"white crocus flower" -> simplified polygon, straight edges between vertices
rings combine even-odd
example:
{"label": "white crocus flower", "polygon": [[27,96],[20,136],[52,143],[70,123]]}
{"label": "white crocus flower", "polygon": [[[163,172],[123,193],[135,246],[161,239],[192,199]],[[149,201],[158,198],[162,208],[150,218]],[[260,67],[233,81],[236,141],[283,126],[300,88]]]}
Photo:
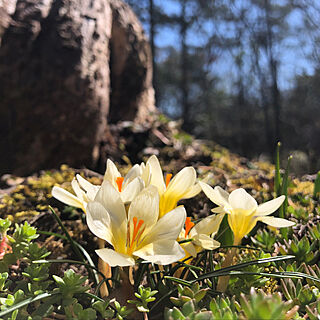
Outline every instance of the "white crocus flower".
{"label": "white crocus flower", "polygon": [[197,182],[196,184],[196,170],[192,167],[184,167],[171,181],[172,174],[166,174],[166,181],[164,181],[164,178],[160,164],[156,156],[154,155],[147,160],[146,166],[150,165],[151,176],[150,185],[153,185],[157,187],[160,197],[160,217],[164,216],[168,212],[175,208],[179,200],[191,198],[197,195],[201,190],[201,188]]}
{"label": "white crocus flower", "polygon": [[98,237],[103,239],[113,246],[113,249],[107,248],[96,250],[99,257],[111,266],[127,266],[134,265],[137,258],[140,258],[148,262],[164,265],[170,264],[179,260],[185,256],[185,252],[176,240],[182,228],[185,221],[186,215],[185,209],[181,206],[159,219],[159,196],[157,190],[153,185],[143,189],[131,203],[127,212],[119,193],[108,181],[104,181],[94,201],[89,203],[87,209],[87,221],[89,229]]}
{"label": "white crocus flower", "polygon": [[100,187],[92,184],[77,173],[76,178],[74,178],[71,183],[72,187],[75,193],[75,196],[71,193],[60,187],[54,186],[52,190],[52,196],[58,200],[70,206],[75,206],[73,207],[81,208],[86,213],[86,208],[89,201],[93,201]]}
{"label": "white crocus flower", "polygon": [[192,241],[183,243],[181,245],[190,256],[195,257],[200,252],[204,250],[212,250],[219,247],[220,243],[213,238],[218,231],[223,218],[224,214],[220,214],[216,215],[211,215],[203,219],[195,225],[191,220],[190,217],[186,217],[185,228],[181,232],[179,237],[179,241],[192,239]]}
{"label": "white crocus flower", "polygon": [[234,190],[230,194],[217,185],[214,189],[206,183],[200,182],[202,189],[206,195],[211,201],[219,206],[211,211],[218,213],[224,213],[228,214],[228,223],[234,234],[234,244],[237,245],[240,243],[242,238],[252,230],[258,221],[260,221],[270,226],[278,228],[293,226],[295,223],[285,219],[268,216],[277,210],[281,205],[285,199],[284,195],[260,205],[257,204],[256,200],[243,189],[241,188]]}
{"label": "white crocus flower", "polygon": [[150,178],[150,170],[149,166],[144,166],[146,165],[141,166],[137,164],[132,167],[127,174],[123,178],[118,170],[115,164],[108,158],[107,163],[106,171],[103,179],[109,181],[112,186],[119,192],[122,199],[124,203],[130,203],[145,186]]}

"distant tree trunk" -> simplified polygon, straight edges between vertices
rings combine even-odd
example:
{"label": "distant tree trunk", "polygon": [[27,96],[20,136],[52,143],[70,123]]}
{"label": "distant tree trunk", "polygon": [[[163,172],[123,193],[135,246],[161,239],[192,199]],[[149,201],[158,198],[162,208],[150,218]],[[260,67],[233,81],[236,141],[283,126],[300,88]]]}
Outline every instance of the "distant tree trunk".
{"label": "distant tree trunk", "polygon": [[106,138],[107,121],[134,120],[144,121],[154,109],[154,93],[152,85],[152,66],[150,49],[139,22],[129,7],[119,0],[24,0],[10,1],[0,1],[0,173],[11,172],[23,175],[42,169],[56,167],[63,162],[73,166],[87,166],[93,169],[100,156],[100,145]]}
{"label": "distant tree trunk", "polygon": [[180,27],[181,45],[181,59],[180,66],[181,74],[180,85],[181,97],[182,111],[183,125],[183,129],[191,132],[192,130],[190,119],[190,114],[189,91],[189,81],[188,76],[189,78],[188,65],[188,49],[186,41],[187,32],[188,24],[185,17],[186,15],[186,0],[182,0],[181,7]]}
{"label": "distant tree trunk", "polygon": [[[152,58],[152,68],[153,72],[152,77],[153,88],[157,89],[156,88],[156,84],[157,78],[156,80],[157,75],[156,62],[155,64],[156,49],[154,40],[155,38],[155,31],[154,2],[153,0],[149,0],[149,25],[150,23],[149,38],[150,43]],[[155,90],[155,103],[157,106],[157,90]]]}
{"label": "distant tree trunk", "polygon": [[267,85],[266,81],[260,66],[258,49],[253,44],[252,51],[253,49],[253,53],[254,63],[253,63],[259,82],[259,90],[261,102],[261,106],[263,111],[264,117],[265,140],[268,153],[272,158],[274,151],[274,140],[272,132],[272,123],[270,122],[269,111],[269,103],[266,92],[265,92]]}
{"label": "distant tree trunk", "polygon": [[281,140],[281,101],[280,92],[278,86],[278,63],[274,56],[273,47],[273,37],[272,28],[270,20],[270,5],[268,0],[264,0],[265,16],[267,32],[267,45],[269,62],[269,66],[272,79],[271,89],[272,99],[272,103],[274,114],[274,122],[275,130],[273,147],[275,147],[276,143]]}

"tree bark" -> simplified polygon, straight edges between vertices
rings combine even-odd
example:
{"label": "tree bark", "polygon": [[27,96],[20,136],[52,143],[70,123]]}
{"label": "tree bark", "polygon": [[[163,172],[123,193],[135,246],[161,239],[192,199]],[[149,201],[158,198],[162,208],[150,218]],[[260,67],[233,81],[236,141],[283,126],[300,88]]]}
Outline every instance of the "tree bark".
{"label": "tree bark", "polygon": [[140,23],[129,7],[119,0],[21,0],[13,1],[5,0],[0,7],[0,173],[9,172],[22,175],[42,169],[56,167],[63,162],[76,167],[85,166],[95,169],[95,165],[100,155],[101,142],[106,140],[107,121],[130,120],[144,121],[154,109],[154,94],[152,86],[152,72],[151,53]]}

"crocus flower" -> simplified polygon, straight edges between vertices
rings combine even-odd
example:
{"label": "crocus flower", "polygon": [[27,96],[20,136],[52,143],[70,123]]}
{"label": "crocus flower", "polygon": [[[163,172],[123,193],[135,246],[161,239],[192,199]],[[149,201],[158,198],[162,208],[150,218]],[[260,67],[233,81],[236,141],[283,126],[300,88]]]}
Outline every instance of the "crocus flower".
{"label": "crocus flower", "polygon": [[68,205],[73,207],[80,208],[86,213],[86,208],[89,201],[93,201],[100,187],[92,184],[81,176],[78,173],[71,183],[73,189],[75,193],[75,196],[71,193],[60,187],[54,186],[52,190],[52,196],[58,200]]}
{"label": "crocus flower", "polygon": [[257,203],[255,199],[247,193],[244,189],[240,188],[233,191],[230,194],[218,186],[213,189],[212,187],[205,183],[199,182],[203,191],[210,200],[219,206],[211,211],[218,213],[224,213],[228,214],[228,223],[234,234],[234,244],[237,245],[240,243],[242,238],[252,230],[258,221],[260,221],[270,226],[278,228],[293,226],[295,223],[285,219],[268,216],[277,210],[281,205],[285,199],[284,195],[259,205]]}
{"label": "crocus flower", "polygon": [[122,199],[124,203],[130,203],[137,195],[148,183],[150,180],[150,167],[143,164],[141,166],[137,164],[132,167],[127,174],[123,178],[118,170],[115,164],[109,159],[107,161],[106,171],[103,179],[109,181],[112,186],[119,192]]}
{"label": "crocus flower", "polygon": [[213,239],[214,235],[218,232],[220,224],[223,218],[224,214],[219,214],[217,215],[211,215],[203,219],[195,225],[192,221],[190,217],[186,218],[185,226],[182,230],[179,236],[179,241],[184,240],[193,239],[189,242],[181,243],[181,245],[189,256],[195,257],[200,252],[204,250],[212,250],[219,247],[220,243]]}
{"label": "crocus flower", "polygon": [[173,263],[181,259],[185,256],[185,252],[176,240],[180,232],[185,221],[186,215],[185,209],[181,206],[170,212],[163,217],[159,219],[159,196],[156,187],[150,186],[142,190],[132,201],[127,212],[119,193],[108,181],[104,181],[93,202],[89,203],[87,209],[87,220],[88,226],[92,233],[108,242],[113,248],[106,248],[95,250],[99,257],[111,266],[127,266],[134,265],[137,258],[140,258],[148,262],[164,265]]}
{"label": "crocus flower", "polygon": [[164,216],[168,212],[172,210],[176,207],[179,200],[191,198],[197,195],[201,190],[201,188],[197,182],[196,184],[196,170],[192,167],[185,167],[171,180],[173,174],[167,174],[165,181],[160,164],[156,156],[152,155],[147,161],[146,165],[150,165],[151,171],[151,176],[150,185],[153,185],[157,187],[160,197],[160,217]]}

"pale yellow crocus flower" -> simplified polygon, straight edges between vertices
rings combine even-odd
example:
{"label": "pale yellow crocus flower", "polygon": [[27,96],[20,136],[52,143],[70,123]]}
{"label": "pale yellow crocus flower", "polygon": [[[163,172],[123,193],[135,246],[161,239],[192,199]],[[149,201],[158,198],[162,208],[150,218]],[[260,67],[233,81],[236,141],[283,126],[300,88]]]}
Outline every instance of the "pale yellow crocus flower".
{"label": "pale yellow crocus flower", "polygon": [[[234,235],[234,247],[240,244],[243,237],[249,233],[254,227],[258,221],[265,223],[270,226],[278,228],[293,226],[295,223],[285,219],[268,216],[277,210],[281,205],[285,199],[283,195],[277,198],[264,203],[265,204],[258,205],[255,199],[247,193],[244,189],[240,188],[233,191],[230,194],[217,185],[214,189],[206,183],[200,182],[201,188],[209,199],[219,207],[212,209],[213,212],[220,213],[226,213],[228,216],[228,223]],[[222,269],[233,264],[233,258],[236,253],[236,248],[232,248],[228,252],[222,265]],[[229,276],[219,277],[216,291],[225,292],[227,288],[229,280]]]}
{"label": "pale yellow crocus flower", "polygon": [[285,199],[284,195],[259,205],[257,204],[256,200],[243,189],[241,188],[234,190],[230,194],[218,186],[213,189],[212,187],[205,183],[199,182],[203,191],[210,200],[219,206],[211,211],[218,213],[226,213],[228,216],[228,223],[234,235],[234,244],[236,245],[240,244],[242,238],[252,230],[258,221],[262,222],[270,226],[278,228],[293,226],[296,223],[285,219],[274,217],[269,215],[277,210],[281,205]]}
{"label": "pale yellow crocus flower", "polygon": [[137,164],[132,167],[124,177],[122,177],[115,164],[109,159],[107,160],[106,171],[103,179],[109,181],[112,186],[120,193],[121,198],[123,202],[127,204],[131,202],[143,188],[149,184],[150,178],[150,166],[142,165]]}
{"label": "pale yellow crocus flower", "polygon": [[75,193],[75,195],[60,187],[54,186],[52,190],[52,196],[58,200],[70,206],[82,209],[86,213],[86,208],[89,201],[93,201],[100,187],[92,184],[81,176],[78,173],[75,178],[72,180],[71,185]]}
{"label": "pale yellow crocus flower", "polygon": [[163,217],[159,219],[159,195],[157,190],[154,186],[150,186],[142,190],[132,201],[127,212],[119,193],[115,189],[108,181],[104,181],[93,202],[89,203],[87,209],[87,220],[88,226],[92,233],[112,245],[114,249],[106,248],[95,250],[99,257],[111,266],[131,266],[135,264],[136,259],[140,258],[148,262],[164,265],[173,263],[181,259],[185,256],[185,252],[176,240],[182,228],[185,221],[186,215],[185,209],[181,206],[171,211]]}
{"label": "pale yellow crocus flower", "polygon": [[192,222],[190,217],[186,218],[185,226],[180,233],[178,241],[189,240],[193,240],[191,241],[180,244],[186,252],[188,256],[196,257],[198,253],[204,250],[212,250],[219,247],[220,243],[213,238],[218,231],[223,218],[224,214],[220,214],[216,215],[211,215],[203,219],[199,222],[195,224]]}
{"label": "pale yellow crocus flower", "polygon": [[179,200],[191,198],[197,195],[201,191],[201,187],[199,185],[196,180],[196,170],[192,167],[185,167],[172,178],[171,180],[172,174],[167,174],[165,181],[160,164],[156,156],[154,155],[147,160],[146,166],[150,166],[151,177],[150,181],[150,185],[153,185],[157,187],[160,197],[160,217],[162,217],[167,213],[172,210],[176,207]]}

